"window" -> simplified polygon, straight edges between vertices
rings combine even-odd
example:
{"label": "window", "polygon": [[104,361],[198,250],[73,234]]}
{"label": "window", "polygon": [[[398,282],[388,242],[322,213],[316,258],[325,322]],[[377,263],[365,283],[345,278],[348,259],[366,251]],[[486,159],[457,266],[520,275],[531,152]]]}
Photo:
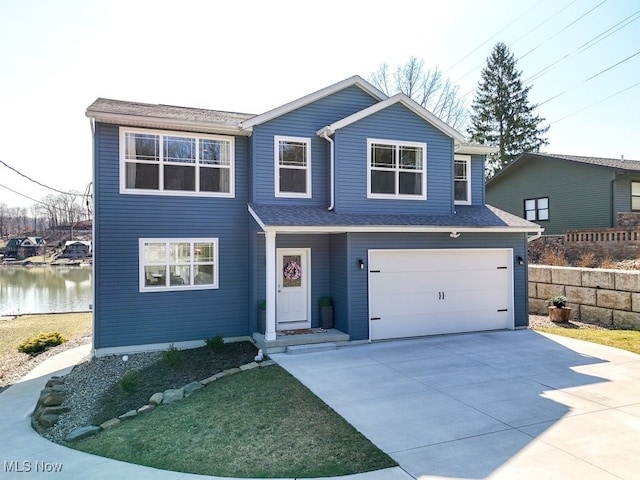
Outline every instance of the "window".
{"label": "window", "polygon": [[471,162],[471,157],[463,155],[455,155],[454,162],[454,194],[455,204],[462,204],[471,205],[471,172],[470,168]]}
{"label": "window", "polygon": [[134,193],[176,195],[234,196],[234,139],[230,137],[203,135],[192,136],[173,132],[165,132],[137,129],[120,129],[121,143],[120,147],[121,163],[121,193]]}
{"label": "window", "polygon": [[634,212],[640,210],[640,182],[634,181],[631,184],[631,208]]}
{"label": "window", "polygon": [[288,137],[275,136],[274,148],[275,150],[275,195],[279,197],[294,197],[311,198],[310,138]]}
{"label": "window", "polygon": [[524,203],[525,219],[531,221],[540,221],[549,220],[549,200],[547,196],[542,198],[532,199],[526,199]]}
{"label": "window", "polygon": [[368,198],[393,198],[416,199],[426,199],[426,143],[398,142],[383,140],[368,139]]}
{"label": "window", "polygon": [[218,288],[218,242],[217,238],[195,239],[147,239],[139,239],[140,292],[153,291],[211,289]]}

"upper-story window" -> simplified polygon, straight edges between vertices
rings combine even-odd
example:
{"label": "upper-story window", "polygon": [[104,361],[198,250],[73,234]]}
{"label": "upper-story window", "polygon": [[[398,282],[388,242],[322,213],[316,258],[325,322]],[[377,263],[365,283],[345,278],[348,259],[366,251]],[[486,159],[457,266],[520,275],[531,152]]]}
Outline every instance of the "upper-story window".
{"label": "upper-story window", "polygon": [[634,180],[631,184],[631,209],[635,211],[640,210],[640,182]]}
{"label": "upper-story window", "polygon": [[525,219],[531,221],[542,221],[549,220],[549,201],[548,197],[540,197],[542,198],[528,199],[524,200]]}
{"label": "upper-story window", "polygon": [[311,142],[309,138],[276,136],[274,140],[275,160],[275,195],[279,197],[311,198],[311,157],[310,150]]}
{"label": "upper-story window", "polygon": [[368,198],[377,198],[426,199],[426,143],[402,142],[388,140],[368,139]]}
{"label": "upper-story window", "polygon": [[134,193],[176,195],[193,195],[234,197],[234,137],[207,135],[191,135],[173,132],[120,128],[121,193]]}
{"label": "upper-story window", "polygon": [[466,155],[455,155],[454,160],[454,186],[455,204],[470,205],[471,203],[471,157]]}

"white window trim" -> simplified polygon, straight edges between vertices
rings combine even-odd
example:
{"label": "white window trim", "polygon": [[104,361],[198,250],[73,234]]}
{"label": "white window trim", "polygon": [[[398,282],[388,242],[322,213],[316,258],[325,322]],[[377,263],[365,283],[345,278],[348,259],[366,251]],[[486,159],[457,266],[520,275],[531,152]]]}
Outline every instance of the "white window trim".
{"label": "white window trim", "polygon": [[[454,155],[454,204],[459,205],[472,205],[471,190],[471,155]],[[467,185],[467,201],[455,200],[455,161],[466,161]]]}
{"label": "white window trim", "polygon": [[[214,197],[235,198],[235,138],[231,136],[204,134],[163,130],[120,127],[119,132],[119,194],[125,194],[171,196],[190,197]],[[230,184],[229,192],[212,192],[186,191],[164,190],[164,177],[163,173],[164,163],[162,159],[164,145],[163,136],[190,138],[196,138],[196,157],[199,153],[199,139],[208,139],[226,141],[230,143],[230,163],[229,168]],[[160,159],[159,164],[159,190],[126,188],[126,179],[125,138],[125,133],[140,133],[161,136],[159,148]],[[181,164],[185,165],[193,165],[196,171],[195,186],[199,189],[199,175],[200,169],[197,157],[195,164]]]}
{"label": "white window trim", "polygon": [[[427,144],[420,142],[414,142],[383,139],[367,138],[367,198],[375,199],[410,200],[427,200]],[[401,146],[417,147],[422,148],[423,156],[422,161],[423,165],[422,172],[422,195],[390,194],[371,193],[371,171],[373,170],[371,166],[371,151],[373,143],[378,144],[383,144],[393,146],[397,148]],[[396,174],[400,171],[397,165],[395,169]]]}
{"label": "white window trim", "polygon": [[[274,136],[274,187],[275,197],[288,198],[312,198],[311,172],[311,139],[307,137],[277,136]],[[280,166],[279,161],[279,147],[280,141],[286,141],[304,143],[306,147],[307,159],[307,166],[299,169],[306,168],[306,178],[307,192],[303,193],[285,192],[280,192],[279,171]]]}
{"label": "white window trim", "polygon": [[[219,267],[218,238],[139,238],[139,246],[138,250],[139,262],[139,290],[142,293],[155,292],[181,291],[202,290],[219,289]],[[181,243],[213,243],[214,256],[213,263],[213,284],[183,285],[146,286],[145,277],[144,247],[145,243]],[[170,253],[167,248],[167,254],[165,266],[170,265],[169,256]],[[199,264],[192,260],[190,264],[193,265]]]}

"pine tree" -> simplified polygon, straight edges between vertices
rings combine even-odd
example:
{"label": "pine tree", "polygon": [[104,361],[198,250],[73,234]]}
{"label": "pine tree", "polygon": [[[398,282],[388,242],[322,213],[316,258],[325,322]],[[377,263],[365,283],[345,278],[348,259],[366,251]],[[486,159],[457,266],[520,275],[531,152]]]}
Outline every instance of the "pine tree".
{"label": "pine tree", "polygon": [[471,125],[468,129],[472,141],[482,144],[496,146],[500,149],[496,154],[489,155],[485,169],[488,178],[504,167],[518,155],[525,152],[538,152],[541,146],[548,144],[545,134],[550,126],[540,127],[545,120],[533,112],[538,105],[529,105],[528,94],[531,86],[523,87],[521,79],[522,72],[517,70],[514,56],[503,43],[497,43],[487,61],[487,66],[481,71],[481,79],[472,104]]}

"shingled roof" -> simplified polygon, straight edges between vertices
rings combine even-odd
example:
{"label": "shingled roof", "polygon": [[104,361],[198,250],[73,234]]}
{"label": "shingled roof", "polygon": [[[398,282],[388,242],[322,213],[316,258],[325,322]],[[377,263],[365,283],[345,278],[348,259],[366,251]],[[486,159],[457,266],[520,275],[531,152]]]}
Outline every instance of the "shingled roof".
{"label": "shingled roof", "polygon": [[455,214],[447,215],[373,214],[353,213],[337,213],[321,207],[252,204],[248,207],[262,228],[288,229],[289,227],[307,229],[317,228],[337,231],[360,231],[364,229],[371,231],[394,229],[418,229],[422,230],[437,229],[442,230],[495,229],[514,230],[524,232],[537,232],[541,230],[538,225],[491,206],[456,206]]}
{"label": "shingled roof", "polygon": [[105,123],[114,123],[133,126],[170,127],[177,128],[194,129],[198,131],[214,132],[216,131],[241,133],[240,123],[255,116],[254,114],[250,114],[165,105],[123,101],[103,98],[99,98],[87,108],[86,116]]}

